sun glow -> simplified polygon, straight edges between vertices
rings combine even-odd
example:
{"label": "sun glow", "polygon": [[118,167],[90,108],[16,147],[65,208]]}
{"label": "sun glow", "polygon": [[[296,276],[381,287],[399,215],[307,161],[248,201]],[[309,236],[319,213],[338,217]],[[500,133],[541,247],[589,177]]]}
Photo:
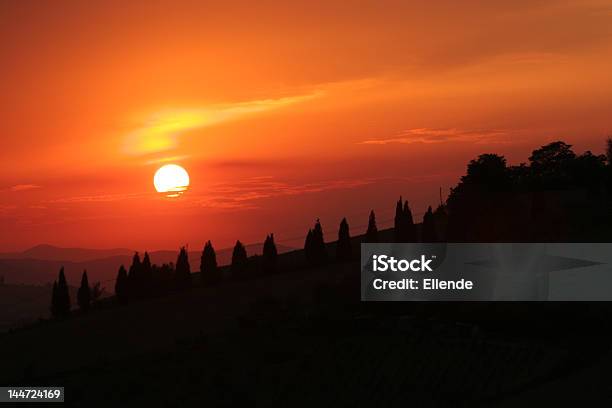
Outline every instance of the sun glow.
{"label": "sun glow", "polygon": [[173,164],[167,164],[158,169],[154,176],[154,185],[157,192],[166,194],[167,197],[177,197],[184,193],[189,188],[190,180],[188,173],[183,167]]}

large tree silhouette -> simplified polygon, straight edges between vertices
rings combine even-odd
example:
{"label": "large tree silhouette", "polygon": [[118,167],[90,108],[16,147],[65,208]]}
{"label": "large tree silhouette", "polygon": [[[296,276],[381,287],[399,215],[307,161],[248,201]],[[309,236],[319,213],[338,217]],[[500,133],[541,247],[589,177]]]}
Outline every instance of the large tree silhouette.
{"label": "large tree silhouette", "polygon": [[529,159],[533,185],[531,187],[539,190],[546,189],[556,189],[569,187],[571,180],[571,171],[572,164],[576,156],[571,147],[573,146],[561,141],[556,141],[543,146],[533,151]]}
{"label": "large tree silhouette", "polygon": [[460,183],[472,186],[476,186],[482,191],[502,191],[508,188],[510,180],[505,158],[496,154],[482,154],[476,159],[469,162],[466,175],[461,177]]}
{"label": "large tree silhouette", "polygon": [[352,253],[352,249],[349,228],[346,218],[343,218],[340,224],[338,234],[338,238],[336,250],[336,255],[337,259],[343,261],[351,259]]}
{"label": "large tree silhouette", "polygon": [[[499,194],[508,191],[511,187],[511,172],[506,166],[505,157],[494,154],[483,154],[468,163],[466,175],[462,176],[456,187],[452,188],[446,204],[450,215],[448,227],[448,240],[460,242],[472,240],[476,237],[483,239],[495,239],[497,235],[505,234],[506,226],[503,219],[499,219],[499,213],[502,209]],[[531,177],[522,170],[516,172],[523,178]],[[495,228],[490,227],[495,224]]]}
{"label": "large tree silhouette", "polygon": [[[516,242],[526,240],[560,241],[576,234],[573,230],[585,230],[584,217],[576,209],[583,196],[593,198],[607,192],[612,192],[612,174],[605,155],[595,155],[589,151],[577,156],[572,150],[572,146],[562,141],[556,141],[533,150],[528,163],[507,167],[505,157],[494,154],[483,154],[468,164],[467,173],[452,190],[447,200],[448,218],[447,239],[453,241],[469,241]],[[594,201],[584,202],[580,206],[592,206],[592,211],[600,211]],[[592,227],[601,229],[601,223]]]}
{"label": "large tree silhouette", "polygon": [[92,298],[91,291],[88,281],[87,271],[85,270],[82,276],[81,284],[77,293],[77,299],[80,310],[86,311],[89,309]]}

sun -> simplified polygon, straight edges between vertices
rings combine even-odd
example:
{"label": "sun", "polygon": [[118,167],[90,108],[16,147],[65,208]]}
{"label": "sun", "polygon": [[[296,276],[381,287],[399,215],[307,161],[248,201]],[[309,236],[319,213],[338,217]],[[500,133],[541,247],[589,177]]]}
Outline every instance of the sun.
{"label": "sun", "polygon": [[157,170],[154,176],[154,185],[157,192],[166,194],[167,197],[177,197],[187,190],[190,184],[190,180],[189,175],[183,167],[173,164],[167,164]]}

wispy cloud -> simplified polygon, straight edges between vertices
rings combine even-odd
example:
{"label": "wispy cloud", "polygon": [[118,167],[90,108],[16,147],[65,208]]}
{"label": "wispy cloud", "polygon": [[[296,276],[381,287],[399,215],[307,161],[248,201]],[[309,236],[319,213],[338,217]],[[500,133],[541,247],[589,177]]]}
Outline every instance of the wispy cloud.
{"label": "wispy cloud", "polygon": [[371,139],[359,142],[359,144],[372,145],[404,144],[421,143],[440,143],[449,141],[464,142],[477,142],[491,141],[502,142],[499,138],[508,134],[508,131],[495,129],[485,130],[468,129],[470,130],[451,128],[442,129],[420,128],[415,128],[402,131],[393,137],[382,139]]}
{"label": "wispy cloud", "polygon": [[5,189],[0,191],[11,192],[18,192],[32,190],[41,188],[41,186],[34,184],[18,184]]}
{"label": "wispy cloud", "polygon": [[179,137],[188,131],[211,126],[245,117],[249,115],[270,111],[312,99],[321,95],[320,91],[307,94],[271,99],[258,100],[226,104],[213,105],[196,108],[167,109],[151,115],[126,136],[124,143],[124,151],[129,154],[136,155],[145,155],[172,150],[178,146]]}
{"label": "wispy cloud", "polygon": [[114,202],[134,198],[145,196],[145,194],[137,193],[133,193],[131,194],[109,194],[91,195],[87,195],[67,197],[50,200],[49,199],[48,203],[53,204],[60,204],[83,203],[91,203]]}
{"label": "wispy cloud", "polygon": [[249,209],[258,208],[255,202],[258,200],[272,198],[282,196],[287,196],[322,192],[332,190],[357,188],[366,185],[375,183],[377,179],[352,179],[332,180],[308,183],[293,183],[276,180],[271,176],[264,176],[247,179],[233,184],[218,185],[207,192],[206,197],[196,200],[197,204],[203,207],[222,209]]}

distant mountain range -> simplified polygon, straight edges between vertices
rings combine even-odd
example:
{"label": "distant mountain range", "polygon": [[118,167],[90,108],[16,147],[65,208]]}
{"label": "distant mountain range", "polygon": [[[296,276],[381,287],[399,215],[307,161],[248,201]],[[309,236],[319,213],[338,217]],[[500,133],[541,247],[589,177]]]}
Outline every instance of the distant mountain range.
{"label": "distant mountain range", "polygon": [[[63,248],[50,245],[39,245],[22,252],[10,253],[0,253],[0,277],[4,277],[4,282],[12,284],[33,284],[44,285],[56,279],[60,268],[64,267],[68,281],[71,286],[78,286],[83,270],[87,270],[90,283],[99,281],[112,292],[112,282],[108,282],[116,277],[119,266],[123,264],[128,269],[135,251],[127,248],[103,249],[69,248]],[[149,252],[152,263],[159,264],[175,262],[178,254],[178,250],[161,250]],[[232,248],[217,249],[217,260],[220,266],[231,263]],[[189,251],[189,258],[192,271],[199,270],[201,251]],[[249,255],[261,254],[263,245],[258,243],[245,246]],[[277,245],[279,253],[291,251],[292,247]]]}
{"label": "distant mountain range", "polygon": [[103,249],[67,248],[58,247],[50,245],[42,244],[33,247],[22,252],[6,253],[0,253],[0,259],[32,259],[52,261],[64,261],[81,262],[117,256],[133,255],[134,251],[127,248]]}

